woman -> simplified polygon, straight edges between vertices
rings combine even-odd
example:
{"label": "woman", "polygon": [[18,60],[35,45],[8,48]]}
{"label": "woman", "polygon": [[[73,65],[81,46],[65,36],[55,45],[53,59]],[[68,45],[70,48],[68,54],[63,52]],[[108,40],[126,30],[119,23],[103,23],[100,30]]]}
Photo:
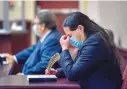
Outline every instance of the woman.
{"label": "woman", "polygon": [[[80,12],[74,12],[67,17],[63,24],[63,28],[66,34],[67,35],[62,36],[60,40],[61,45],[62,49],[61,58],[59,62],[61,69],[57,70],[52,69],[51,71],[46,70],[46,74],[55,74],[59,76],[62,74],[62,71],[70,81],[77,81],[80,85],[81,89],[120,89],[122,82],[122,76],[120,71],[119,62],[119,58],[115,47],[113,42],[104,30],[104,29],[91,20],[85,15]],[[69,50],[69,44],[70,44],[78,48],[79,48],[78,53],[76,59],[76,61],[73,61],[71,57],[68,48]]]}

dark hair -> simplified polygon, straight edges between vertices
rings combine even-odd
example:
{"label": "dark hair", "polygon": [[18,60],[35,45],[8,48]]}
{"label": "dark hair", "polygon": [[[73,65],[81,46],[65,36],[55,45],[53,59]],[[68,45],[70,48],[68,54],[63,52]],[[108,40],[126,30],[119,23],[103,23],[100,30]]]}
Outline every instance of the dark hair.
{"label": "dark hair", "polygon": [[114,36],[113,32],[109,29],[105,29],[105,30],[109,36],[112,40],[113,42],[114,40]]}
{"label": "dark hair", "polygon": [[[65,20],[63,24],[63,27],[69,26],[72,31],[77,30],[75,29],[79,26],[77,25],[81,25],[85,27],[85,32],[89,33],[93,30],[89,27],[91,27],[90,19],[85,15],[80,12],[74,12],[70,14]],[[90,29],[91,29],[91,30],[90,31]]]}
{"label": "dark hair", "polygon": [[39,17],[39,24],[45,24],[45,27],[49,29],[56,29],[57,25],[56,27],[56,18],[55,14],[51,12],[48,10],[40,10],[37,14],[38,19]]}
{"label": "dark hair", "polygon": [[117,50],[114,44],[114,43],[111,38],[106,32],[104,28],[103,28],[93,21],[89,19],[89,17],[80,12],[74,12],[70,14],[65,20],[63,24],[63,27],[69,27],[71,31],[77,30],[76,29],[78,26],[79,25],[85,26],[83,27],[85,28],[84,31],[86,34],[88,36],[92,34],[97,33],[97,32],[100,33],[100,34],[106,45],[109,50],[112,50],[109,52],[113,52],[118,61],[118,63],[120,59],[118,55],[119,55]]}

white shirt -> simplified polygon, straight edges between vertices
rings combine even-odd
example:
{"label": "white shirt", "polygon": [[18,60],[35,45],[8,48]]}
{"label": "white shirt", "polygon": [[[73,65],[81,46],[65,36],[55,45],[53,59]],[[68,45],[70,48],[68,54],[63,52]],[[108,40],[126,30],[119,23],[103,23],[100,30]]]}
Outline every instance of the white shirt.
{"label": "white shirt", "polygon": [[[44,33],[44,36],[40,39],[41,43],[43,43],[45,39],[49,34],[51,31],[50,29],[45,35]],[[14,59],[17,64],[18,62],[16,56],[14,54],[13,59]]]}

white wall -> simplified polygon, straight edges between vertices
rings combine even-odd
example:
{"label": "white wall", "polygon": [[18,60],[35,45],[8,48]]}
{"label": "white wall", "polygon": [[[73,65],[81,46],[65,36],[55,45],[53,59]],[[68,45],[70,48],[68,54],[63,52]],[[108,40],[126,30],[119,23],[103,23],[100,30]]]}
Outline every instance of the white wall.
{"label": "white wall", "polygon": [[3,1],[0,1],[0,21],[1,19],[2,17],[3,19]]}
{"label": "white wall", "polygon": [[122,45],[120,46],[125,47],[127,48],[127,38],[126,40],[127,36],[127,9],[126,11],[127,7],[127,2],[125,1],[122,2],[118,1],[89,1],[88,3],[88,7],[86,8],[88,8],[87,12],[85,12],[90,18],[102,26],[107,29],[109,29],[113,31],[115,36],[115,42],[118,46],[119,36],[121,39]]}
{"label": "white wall", "polygon": [[123,47],[127,47],[127,38],[126,40],[127,36],[127,20],[126,22],[127,18],[127,9],[126,11],[127,6],[127,2],[113,2],[110,1],[106,2],[99,2],[100,14],[101,22],[102,26],[106,27],[112,30],[113,30],[113,31],[115,34],[115,42],[118,43],[119,36],[121,38],[122,44],[121,46]]}

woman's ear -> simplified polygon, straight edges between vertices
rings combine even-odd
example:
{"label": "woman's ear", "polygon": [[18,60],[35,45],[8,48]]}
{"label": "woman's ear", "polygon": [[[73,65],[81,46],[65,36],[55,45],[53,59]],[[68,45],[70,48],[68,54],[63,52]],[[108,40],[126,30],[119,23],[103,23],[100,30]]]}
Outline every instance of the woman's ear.
{"label": "woman's ear", "polygon": [[82,25],[78,25],[78,29],[82,32],[84,33],[84,27]]}

